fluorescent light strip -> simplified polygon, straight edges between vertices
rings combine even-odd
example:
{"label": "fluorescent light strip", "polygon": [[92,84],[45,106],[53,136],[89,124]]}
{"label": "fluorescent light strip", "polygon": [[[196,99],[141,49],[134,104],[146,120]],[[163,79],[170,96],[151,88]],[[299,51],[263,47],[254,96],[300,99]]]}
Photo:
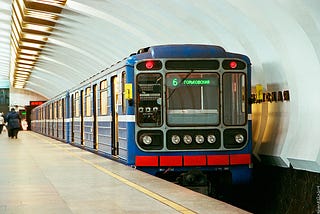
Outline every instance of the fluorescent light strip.
{"label": "fluorescent light strip", "polygon": [[32,50],[26,49],[20,49],[20,52],[26,54],[35,55],[39,55],[39,51]]}
{"label": "fluorescent light strip", "polygon": [[24,68],[33,68],[33,66],[21,64],[17,64],[17,67]]}
{"label": "fluorescent light strip", "polygon": [[20,59],[16,61],[19,63],[27,64],[31,65],[34,65],[35,63],[35,61],[27,60]]}
{"label": "fluorescent light strip", "polygon": [[37,56],[31,55],[20,54],[19,57],[21,59],[22,59],[37,60]]}
{"label": "fluorescent light strip", "polygon": [[22,36],[23,38],[27,39],[40,41],[45,42],[47,39],[47,37],[45,36],[34,34],[27,33],[23,33]]}
{"label": "fluorescent light strip", "polygon": [[61,6],[65,5],[65,4],[67,0],[30,0],[30,1],[39,3],[44,4],[46,4],[56,6]]}
{"label": "fluorescent light strip", "polygon": [[56,14],[50,13],[44,11],[40,11],[32,10],[31,9],[27,11],[25,15],[27,16],[36,18],[50,21],[54,22],[57,21],[58,17]]}
{"label": "fluorescent light strip", "polygon": [[27,42],[21,42],[19,43],[23,46],[35,48],[41,49],[43,46],[43,45],[35,43]]}
{"label": "fluorescent light strip", "polygon": [[16,73],[19,74],[26,75],[30,75],[31,73],[32,72],[27,72],[23,71],[25,72],[17,70]]}
{"label": "fluorescent light strip", "polygon": [[51,27],[46,26],[42,25],[27,23],[23,25],[23,28],[26,29],[38,31],[44,32],[48,32],[52,31],[53,28]]}

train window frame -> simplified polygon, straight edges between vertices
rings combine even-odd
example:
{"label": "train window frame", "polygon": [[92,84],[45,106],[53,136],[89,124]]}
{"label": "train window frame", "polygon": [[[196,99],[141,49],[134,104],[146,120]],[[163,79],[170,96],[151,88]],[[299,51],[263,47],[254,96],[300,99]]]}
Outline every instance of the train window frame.
{"label": "train window frame", "polygon": [[74,99],[75,103],[74,101],[74,109],[75,113],[74,116],[76,117],[80,117],[80,94],[77,90],[77,92],[75,92]]}
{"label": "train window frame", "polygon": [[54,114],[53,115],[54,119],[57,119],[58,117],[58,101],[55,101],[54,104]]}
{"label": "train window frame", "polygon": [[52,102],[49,106],[49,116],[50,114],[49,119],[53,119],[53,104]]}
{"label": "train window frame", "polygon": [[[196,125],[207,126],[218,126],[221,122],[221,102],[220,97],[221,91],[220,87],[221,75],[216,71],[198,71],[188,70],[190,71],[184,70],[186,71],[175,71],[166,73],[166,88],[165,92],[166,112],[166,122],[168,126],[191,127]],[[204,93],[200,98],[200,105],[201,109],[194,108],[180,109],[172,108],[174,109],[169,109],[171,100],[175,100],[175,105],[177,100],[172,97],[178,88],[183,87],[192,87],[192,84],[188,82],[183,86],[184,82],[189,79],[187,78],[195,79],[195,83],[194,86],[201,86],[200,93]],[[215,94],[210,94],[216,96],[215,102],[213,100],[211,104],[217,103],[214,106],[217,108],[205,108],[204,100],[205,92],[203,87],[206,85],[211,84],[211,81],[205,80],[203,82],[203,86],[201,81],[197,81],[198,77],[192,77],[195,75],[201,75],[208,76],[207,79],[211,78],[216,80],[216,86],[213,84],[211,87],[215,86],[217,90]],[[195,120],[190,117],[197,115],[199,120],[199,112],[204,112],[202,117],[202,123],[199,122],[197,123],[193,121]],[[180,76],[179,75],[183,74],[186,76],[179,78],[174,78],[175,75]],[[208,121],[212,119],[212,117],[216,120],[210,123]],[[206,116],[206,114],[210,114],[210,117]],[[183,96],[182,100],[186,98]],[[184,122],[178,122],[178,120],[182,121]],[[189,117],[185,117],[186,114]],[[208,107],[210,104],[207,103]],[[188,118],[188,122],[186,118]],[[206,91],[209,92],[210,90]],[[187,102],[184,103],[187,104]]]}
{"label": "train window frame", "polygon": [[[135,95],[136,99],[137,124],[138,126],[143,128],[154,127],[160,127],[163,125],[164,121],[164,116],[163,109],[164,111],[163,101],[164,97],[163,96],[163,90],[164,90],[163,86],[164,76],[162,73],[156,72],[148,73],[142,72],[135,76],[135,86],[137,90]],[[142,94],[145,95],[146,99],[150,99],[153,96],[149,96],[140,89],[139,78],[139,77],[144,75],[159,75],[161,78],[158,77],[157,81],[161,80],[159,92],[159,96],[160,96],[156,101],[156,102],[158,106],[151,106],[154,107],[158,107],[158,108],[155,113],[152,108],[151,107],[148,111],[143,107],[148,107],[146,106],[139,105],[142,103],[140,95]],[[158,122],[143,121],[143,118],[146,117],[150,116],[150,114],[155,114],[159,119],[160,117],[160,122],[156,121]],[[145,109],[142,110],[141,107]],[[161,112],[158,114],[156,114],[158,112]],[[155,100],[150,100],[153,101]]]}
{"label": "train window frame", "polygon": [[100,115],[108,115],[108,82],[105,78],[105,80],[100,81],[99,86],[100,88],[99,97],[100,101],[99,99],[100,110],[99,111]]}
{"label": "train window frame", "polygon": [[90,86],[86,88],[85,91],[85,116],[87,116],[87,117],[92,115],[91,108],[92,104],[91,106],[91,88]]}
{"label": "train window frame", "polygon": [[53,104],[52,115],[52,119],[57,119],[57,101],[54,101]]}
{"label": "train window frame", "polygon": [[[223,124],[226,126],[243,126],[247,124],[247,113],[248,103],[246,102],[247,98],[247,83],[247,74],[244,72],[224,72],[222,76],[222,98]],[[237,97],[231,96],[226,96],[226,91],[228,91],[225,87],[225,76],[228,75],[235,75],[233,74],[242,75],[239,79],[242,79],[239,81],[242,81],[240,87],[235,87],[234,83],[232,83],[231,88],[231,89],[234,93],[238,92]],[[228,110],[225,108],[232,105],[226,105],[227,101],[226,102],[226,97],[233,97],[231,98],[236,99],[239,101],[236,105],[238,106],[234,107],[231,108],[238,108],[239,111],[226,114]],[[227,115],[233,115],[235,114],[243,114],[240,116],[236,116],[230,119],[226,118]],[[242,120],[239,122],[234,122],[234,120]],[[230,122],[228,121],[233,120]],[[238,94],[240,93],[241,95]]]}
{"label": "train window frame", "polygon": [[44,116],[46,120],[49,119],[49,115],[48,111],[49,113],[49,108],[50,104],[46,105],[48,106],[45,106],[44,111]]}
{"label": "train window frame", "polygon": [[58,112],[58,117],[59,119],[63,118],[63,99],[60,99],[58,103],[59,103]]}

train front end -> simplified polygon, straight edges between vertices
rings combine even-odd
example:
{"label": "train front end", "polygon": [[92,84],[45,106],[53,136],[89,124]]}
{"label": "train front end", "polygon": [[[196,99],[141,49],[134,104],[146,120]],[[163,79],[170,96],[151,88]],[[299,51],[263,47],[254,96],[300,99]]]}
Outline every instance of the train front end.
{"label": "train front end", "polygon": [[146,52],[136,56],[137,62],[134,69],[135,83],[134,87],[135,111],[136,116],[135,133],[136,150],[134,155],[135,167],[153,174],[173,172],[185,172],[195,170],[203,172],[209,175],[218,172],[230,172],[232,183],[238,183],[247,182],[251,177],[251,110],[247,100],[250,95],[250,62],[248,58],[242,55],[225,52],[222,48],[215,46],[194,45],[188,46],[180,45],[176,46],[163,46],[151,47]]}

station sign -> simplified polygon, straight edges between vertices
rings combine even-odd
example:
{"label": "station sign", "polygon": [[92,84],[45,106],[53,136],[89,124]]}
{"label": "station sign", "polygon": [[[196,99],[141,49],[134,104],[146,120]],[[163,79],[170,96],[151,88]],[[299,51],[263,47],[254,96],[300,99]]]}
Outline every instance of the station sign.
{"label": "station sign", "polygon": [[30,106],[38,106],[46,102],[47,101],[31,101],[29,102]]}

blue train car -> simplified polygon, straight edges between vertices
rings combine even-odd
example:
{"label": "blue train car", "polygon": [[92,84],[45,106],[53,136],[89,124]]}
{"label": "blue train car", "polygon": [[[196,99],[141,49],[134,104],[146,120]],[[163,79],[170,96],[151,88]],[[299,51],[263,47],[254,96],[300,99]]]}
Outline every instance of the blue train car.
{"label": "blue train car", "polygon": [[68,103],[66,99],[67,97],[67,92],[63,92],[62,94],[58,95],[45,103],[39,106],[32,110],[31,130],[54,138],[68,143],[67,134],[67,121],[68,115],[66,107]]}
{"label": "blue train car", "polygon": [[251,64],[249,58],[244,55],[227,52],[219,46],[205,45],[160,45],[142,49],[114,65],[104,70],[57,97],[34,109],[32,115],[32,130],[59,139],[65,142],[97,152],[121,162],[152,174],[161,174],[170,172],[181,173],[196,169],[208,175],[217,172],[228,172],[233,183],[248,182],[251,177],[251,107],[248,102],[250,95]]}

